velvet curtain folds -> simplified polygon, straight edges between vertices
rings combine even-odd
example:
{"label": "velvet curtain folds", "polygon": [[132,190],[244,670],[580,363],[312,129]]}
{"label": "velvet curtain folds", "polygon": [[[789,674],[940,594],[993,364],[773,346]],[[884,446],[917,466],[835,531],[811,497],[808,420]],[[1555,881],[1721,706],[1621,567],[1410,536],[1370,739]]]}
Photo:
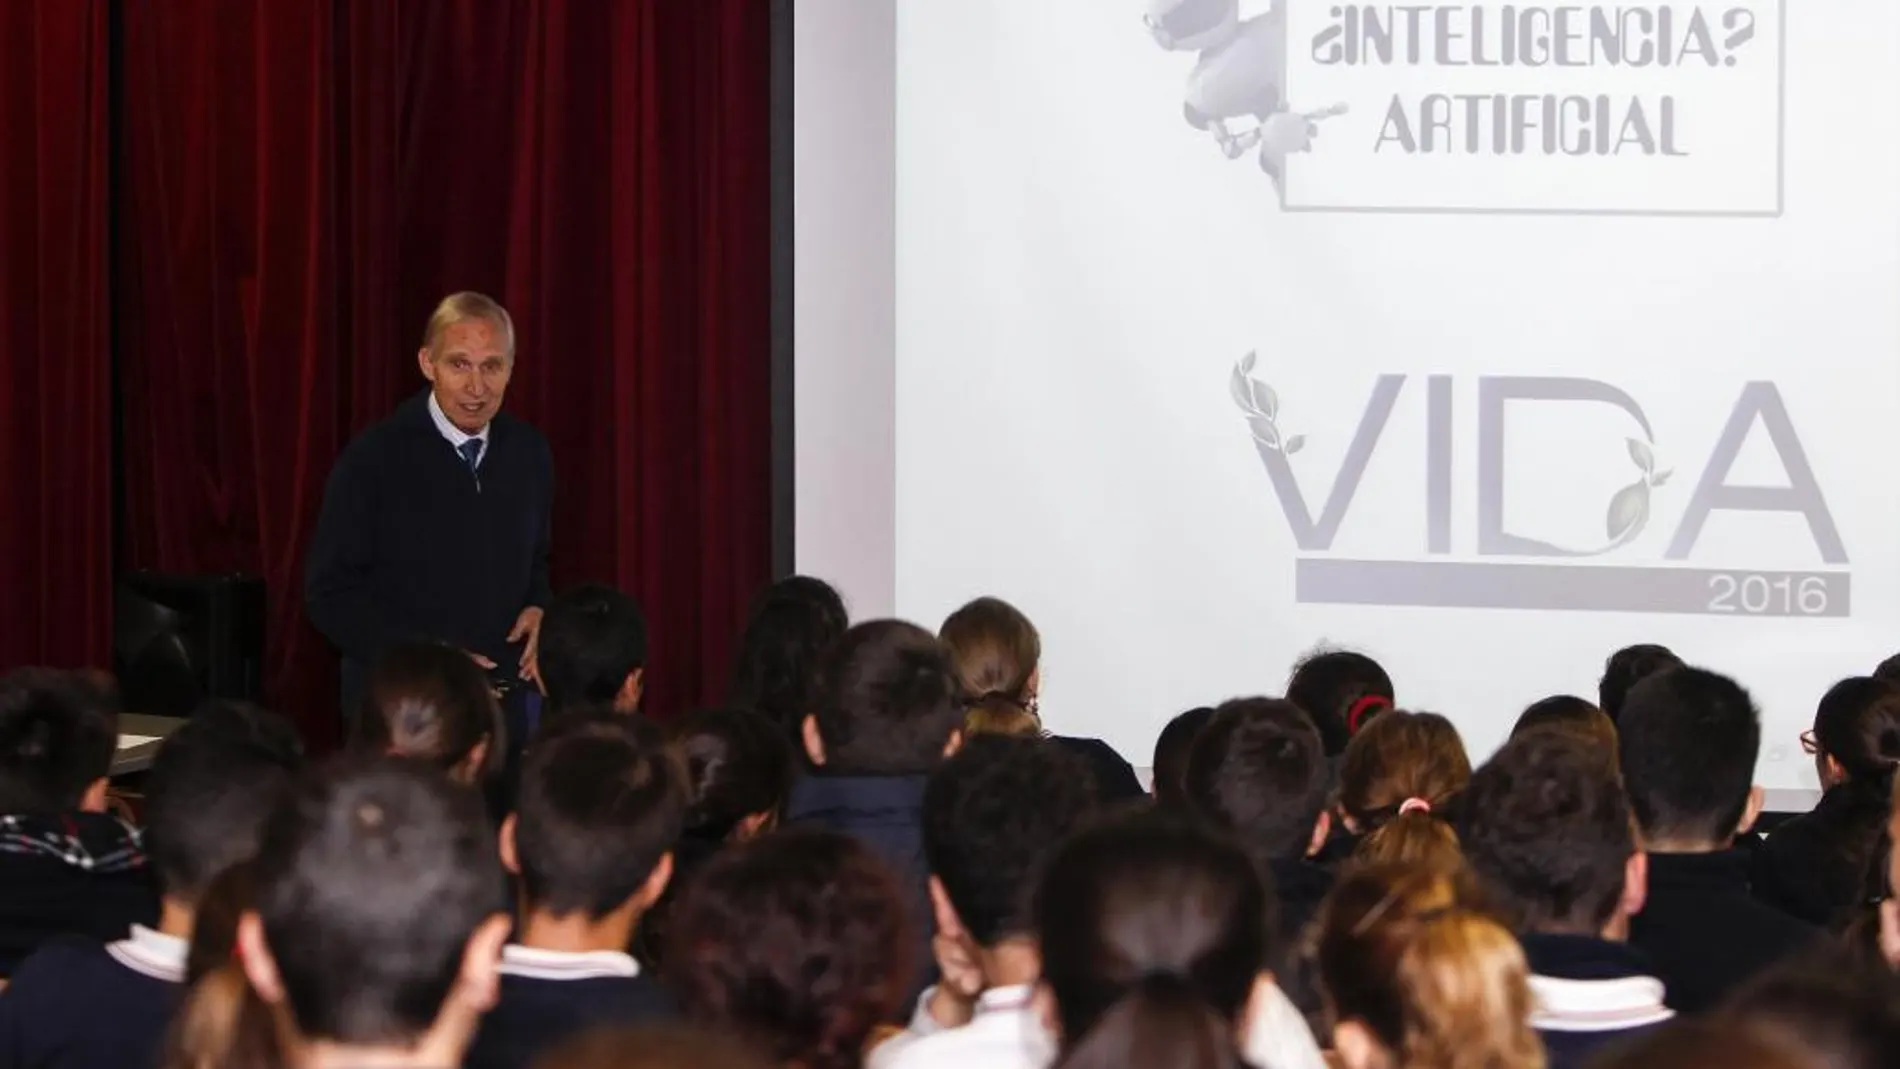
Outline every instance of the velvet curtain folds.
{"label": "velvet curtain folds", "polygon": [[[49,608],[6,613],[4,660],[102,661],[114,544],[118,566],[260,573],[268,587],[266,698],[320,738],[335,732],[335,657],[301,614],[303,554],[331,463],[352,435],[423,386],[414,360],[426,314],[445,292],[476,288],[502,300],[518,323],[518,359],[506,405],[548,434],[557,464],[554,559],[557,584],[601,580],[634,592],[647,608],[652,636],[649,703],[660,714],[717,699],[748,597],[770,572],[769,380],[770,306],[769,5],[750,0],[240,0],[0,0],[6,18],[29,17],[74,58],[57,64],[13,33],[0,40],[0,130],[59,129],[62,153],[33,157],[53,178],[28,184],[8,169],[0,272],[13,305],[20,272],[42,278],[58,265],[60,291],[30,290],[24,319],[8,309],[0,367],[10,413],[62,402],[85,410],[81,422],[45,421],[28,436],[0,429],[0,502],[49,505],[33,530],[8,519],[3,567],[44,573]],[[66,501],[12,451],[34,447],[76,471],[92,505]],[[44,375],[52,345],[84,355],[91,374]],[[12,90],[33,62],[38,105]],[[14,248],[17,219],[26,219],[36,247]],[[120,525],[113,539],[111,476],[117,463]],[[93,141],[74,122],[97,109]],[[49,182],[75,203],[47,203]]]}

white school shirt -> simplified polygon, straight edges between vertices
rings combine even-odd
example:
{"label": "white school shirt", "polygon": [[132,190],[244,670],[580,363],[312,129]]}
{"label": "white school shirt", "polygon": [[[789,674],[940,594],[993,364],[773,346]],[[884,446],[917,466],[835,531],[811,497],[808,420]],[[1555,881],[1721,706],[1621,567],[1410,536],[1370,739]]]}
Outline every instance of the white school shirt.
{"label": "white school shirt", "polygon": [[[972,1020],[967,1025],[945,1029],[928,1014],[929,991],[920,1000],[909,1029],[875,1048],[867,1058],[867,1069],[1046,1069],[1055,1059],[1058,1046],[1031,1003],[1033,984],[990,989],[979,995]],[[1328,1069],[1304,1018],[1276,985],[1260,1002],[1242,1053],[1252,1064],[1263,1069]]]}

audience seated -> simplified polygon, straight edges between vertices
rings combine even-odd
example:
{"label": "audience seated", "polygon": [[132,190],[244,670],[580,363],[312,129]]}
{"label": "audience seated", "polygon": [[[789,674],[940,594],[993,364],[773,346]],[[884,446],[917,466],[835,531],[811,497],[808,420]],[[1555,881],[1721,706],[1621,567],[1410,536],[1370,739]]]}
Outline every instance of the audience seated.
{"label": "audience seated", "polygon": [[1629,799],[1649,861],[1649,892],[1645,907],[1632,924],[1631,943],[1648,957],[1667,986],[1666,1002],[1679,1013],[1698,1013],[1712,1008],[1724,994],[1767,968],[1814,943],[1818,931],[1758,901],[1750,892],[1746,857],[1732,849],[1736,836],[1751,828],[1762,806],[1762,790],[1751,785],[1760,741],[1759,715],[1747,691],[1730,679],[1705,670],[1681,667],[1650,674],[1628,692],[1618,723],[1621,766]]}
{"label": "audience seated", "polygon": [[156,925],[159,913],[157,892],[138,831],[107,812],[107,778],[118,740],[117,698],[92,676],[41,669],[21,669],[0,680],[0,981],[9,977],[36,948],[60,936],[75,935],[106,943],[124,937],[133,924]]}
{"label": "audience seated", "polygon": [[1445,818],[1445,809],[1470,780],[1471,768],[1461,738],[1451,722],[1438,714],[1397,711],[1376,718],[1353,737],[1339,766],[1337,812],[1340,825],[1354,842],[1352,856],[1360,861],[1427,861],[1449,864],[1457,862],[1457,840]]}
{"label": "audience seated", "polygon": [[837,591],[822,580],[805,576],[793,576],[770,585],[755,598],[738,645],[727,702],[729,707],[757,712],[780,726],[788,740],[796,744],[811,703],[813,683],[823,654],[845,633],[849,623],[845,606]]}
{"label": "audience seated", "polygon": [[1829,690],[1819,703],[1811,732],[1803,734],[1802,743],[1814,759],[1824,794],[1813,810],[1780,824],[1753,856],[1753,890],[1764,900],[1800,919],[1819,926],[1843,927],[1864,896],[1869,868],[1876,860],[1900,757],[1900,687],[1871,677],[1846,678]]}
{"label": "audience seated", "polygon": [[1533,1005],[1524,953],[1509,931],[1475,905],[1478,894],[1454,871],[1429,866],[1380,864],[1357,867],[1343,875],[1321,915],[1317,954],[1319,972],[1334,1019],[1333,1047],[1342,1069],[1543,1069],[1546,1054],[1530,1023]]}
{"label": "audience seated", "polygon": [[[1201,732],[1190,753],[1184,784],[1189,812],[1236,837],[1269,872],[1278,901],[1277,943],[1285,952],[1299,946],[1333,883],[1333,871],[1312,861],[1325,844],[1332,821],[1326,806],[1330,776],[1318,732],[1305,713],[1285,700],[1245,699],[1225,703]],[[1274,966],[1300,1010],[1317,1017],[1319,1007],[1317,986],[1297,966],[1296,955],[1287,952]]]}
{"label": "audience seated", "polygon": [[542,715],[544,721],[595,707],[609,707],[625,715],[638,712],[643,694],[647,644],[646,621],[636,600],[604,584],[586,584],[562,592],[547,606],[539,635],[534,673],[547,703]]}
{"label": "audience seated", "polygon": [[1579,1067],[1604,1046],[1653,1029],[1674,1016],[1664,1005],[1664,984],[1652,976],[1644,959],[1626,945],[1631,917],[1641,911],[1647,887],[1647,861],[1636,845],[1630,812],[1610,756],[1596,742],[1547,725],[1517,735],[1475,773],[1460,802],[1457,830],[1466,860],[1495,905],[1516,928],[1528,962],[1535,1005],[1533,1022],[1544,1040],[1552,1069]]}
{"label": "audience seated", "polygon": [[930,890],[937,932],[934,948],[942,977],[920,1003],[907,1035],[881,1046],[873,1063],[891,1069],[970,1066],[1042,1068],[1051,1050],[1031,1044],[1041,1032],[1030,999],[1041,966],[1027,907],[1033,879],[1048,856],[1098,809],[1098,795],[1081,760],[1045,738],[975,737],[933,774],[924,798],[924,843],[931,873]]}
{"label": "audience seated", "polygon": [[1320,649],[1298,662],[1287,684],[1286,698],[1312,717],[1329,757],[1337,758],[1344,753],[1352,736],[1380,713],[1394,708],[1395,698],[1393,683],[1381,665],[1370,657],[1353,651]]}
{"label": "audience seated", "polygon": [[915,971],[905,898],[889,866],[855,837],[821,829],[793,828],[723,851],[698,874],[682,896],[668,931],[667,966],[687,1015],[699,1023],[740,1037],[767,1053],[779,1069],[856,1069],[904,1004]]}
{"label": "audience seated", "polygon": [[674,875],[662,897],[639,925],[634,952],[645,965],[658,966],[663,962],[665,917],[679,891],[699,868],[728,845],[748,841],[777,827],[789,794],[794,767],[791,749],[775,724],[758,714],[744,710],[696,710],[668,725],[668,742],[682,763],[689,796],[682,831],[674,850]]}
{"label": "audience seated", "polygon": [[517,808],[500,829],[500,857],[520,883],[521,918],[513,940],[501,950],[499,999],[484,1019],[465,1063],[470,1069],[525,1069],[540,1052],[594,1025],[636,1023],[675,1016],[673,1002],[627,951],[644,913],[658,901],[673,874],[672,849],[680,833],[687,798],[683,777],[654,730],[618,718],[565,721],[537,742],[526,758]]}
{"label": "audience seated", "polygon": [[549,606],[531,663],[548,709],[524,752],[488,678],[462,650],[423,641],[390,648],[361,696],[345,762],[300,776],[302,745],[288,722],[241,703],[210,703],[163,744],[145,782],[144,832],[108,815],[107,785],[119,720],[109,678],[31,668],[0,678],[0,1069],[533,1069],[1583,1069],[1875,1069],[1900,1051],[1900,684],[1900,656],[1825,693],[1803,740],[1826,790],[1815,809],[1754,837],[1761,721],[1746,689],[1652,644],[1622,648],[1606,662],[1596,704],[1565,694],[1535,702],[1476,773],[1450,719],[1393,708],[1391,679],[1365,655],[1326,649],[1298,664],[1287,699],[1243,698],[1177,715],[1156,740],[1152,805],[1113,805],[1140,793],[1129,765],[1099,740],[1049,737],[1039,720],[1041,637],[1021,611],[990,597],[952,613],[937,635],[892,619],[849,628],[836,591],[798,576],[759,596],[732,674],[736,707],[689,713],[661,729],[641,716],[647,630],[633,599],[599,585],[573,588]]}
{"label": "audience seated", "polygon": [[1210,705],[1188,710],[1174,717],[1164,726],[1157,739],[1152,758],[1150,793],[1160,808],[1179,810],[1186,805],[1183,786],[1190,750],[1199,733],[1216,712]]}
{"label": "audience seated", "polygon": [[1273,898],[1257,865],[1244,849],[1225,836],[1166,814],[1134,812],[1082,831],[1063,844],[1050,859],[1031,906],[1042,955],[1042,982],[1061,1069],[1239,1069],[1247,1065],[1288,1069],[1320,1069],[1325,1065],[1302,1018],[1276,987],[1270,969],[1277,943]]}
{"label": "audience seated", "polygon": [[1615,723],[1619,721],[1625,698],[1635,684],[1655,673],[1684,665],[1679,657],[1665,646],[1651,644],[1636,644],[1619,649],[1607,659],[1598,686],[1598,708]]}
{"label": "audience seated", "polygon": [[0,1005],[0,1065],[64,1069],[156,1066],[186,976],[187,954],[199,903],[216,876],[255,853],[262,822],[288,787],[301,758],[301,742],[286,720],[234,703],[205,706],[162,744],[146,782],[147,847],[162,898],[158,926],[133,925],[127,937],[111,943],[77,939],[48,944],[21,965]]}
{"label": "audience seated", "polygon": [[[1006,734],[1040,734],[1041,639],[1033,624],[1015,607],[999,599],[987,597],[970,602],[946,618],[938,635],[949,651],[967,702],[966,731],[972,728]],[[1071,750],[1086,762],[1104,800],[1111,804],[1142,799],[1145,795],[1130,763],[1099,738],[1052,736],[1057,743]]]}
{"label": "audience seated", "polygon": [[535,1069],[774,1069],[769,1060],[743,1042],[708,1029],[680,1025],[648,1026],[596,1029],[558,1047],[535,1063]]}
{"label": "audience seated", "polygon": [[418,759],[439,768],[459,783],[482,787],[501,770],[507,747],[501,711],[487,678],[466,653],[445,644],[416,641],[392,647],[373,668],[353,730],[351,747],[361,753],[395,755]]}
{"label": "audience seated", "polygon": [[[239,921],[239,959],[250,990],[264,1006],[279,1064],[295,1069],[342,1066],[435,1067],[459,1065],[482,1014],[496,1002],[499,957],[510,926],[497,892],[502,878],[495,839],[476,795],[418,761],[386,757],[338,766],[302,785],[266,824],[256,864],[257,906]],[[189,1001],[219,994],[201,983]]]}
{"label": "audience seated", "polygon": [[911,907],[915,996],[935,977],[929,951],[931,913],[922,838],[922,805],[929,774],[962,743],[963,695],[946,648],[936,637],[913,625],[897,621],[880,621],[857,625],[835,644],[819,670],[811,713],[803,720],[803,743],[814,772],[793,784],[786,820],[852,834],[874,849],[899,877]]}

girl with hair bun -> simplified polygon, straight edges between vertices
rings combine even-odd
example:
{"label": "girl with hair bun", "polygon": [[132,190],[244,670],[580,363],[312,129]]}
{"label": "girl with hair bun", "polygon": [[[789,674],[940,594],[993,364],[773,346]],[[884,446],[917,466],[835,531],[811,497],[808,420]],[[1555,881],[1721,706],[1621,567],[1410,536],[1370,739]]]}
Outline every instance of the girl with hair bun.
{"label": "girl with hair bun", "polygon": [[[938,637],[949,651],[968,706],[963,727],[965,734],[996,734],[1033,736],[1045,734],[1040,716],[1041,642],[1037,629],[1019,609],[996,597],[981,597],[959,608],[944,621]],[[1050,735],[1051,740],[1089,764],[1102,801],[1113,803],[1145,798],[1146,793],[1129,762],[1100,739]]]}
{"label": "girl with hair bun", "polygon": [[1840,927],[1862,901],[1870,867],[1877,861],[1900,752],[1900,686],[1871,677],[1852,677],[1835,684],[1820,700],[1811,730],[1801,735],[1802,747],[1813,757],[1824,794],[1812,811],[1785,822],[1768,837],[1756,856],[1752,877],[1755,894],[1786,912],[1815,925]]}
{"label": "girl with hair bun", "polygon": [[1514,935],[1495,919],[1475,908],[1476,892],[1455,871],[1430,866],[1368,865],[1347,873],[1333,891],[1319,921],[1316,965],[1334,1028],[1334,1048],[1343,1069],[1544,1069],[1546,1052],[1529,1022],[1533,1006],[1526,959]]}
{"label": "girl with hair bun", "polygon": [[1352,857],[1361,862],[1425,862],[1442,865],[1454,864],[1460,859],[1457,837],[1444,817],[1445,806],[1470,782],[1472,768],[1459,734],[1449,720],[1439,714],[1395,712],[1375,718],[1349,743],[1340,768],[1336,810],[1340,825],[1359,840]]}

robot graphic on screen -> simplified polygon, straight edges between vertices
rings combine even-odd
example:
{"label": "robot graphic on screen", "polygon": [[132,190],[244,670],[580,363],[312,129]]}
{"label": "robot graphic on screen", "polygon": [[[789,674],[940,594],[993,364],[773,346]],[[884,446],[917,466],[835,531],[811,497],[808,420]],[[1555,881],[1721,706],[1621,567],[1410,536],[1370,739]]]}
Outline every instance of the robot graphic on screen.
{"label": "robot graphic on screen", "polygon": [[[1158,44],[1169,51],[1198,53],[1187,82],[1183,111],[1189,125],[1209,132],[1222,152],[1231,160],[1257,148],[1259,167],[1281,186],[1288,155],[1310,150],[1321,120],[1344,113],[1343,103],[1314,112],[1290,111],[1285,96],[1287,35],[1286,8],[1290,0],[1273,0],[1269,11],[1242,20],[1239,0],[1147,0],[1148,12],[1143,19]],[[1250,119],[1252,124],[1236,131],[1228,123]]]}

